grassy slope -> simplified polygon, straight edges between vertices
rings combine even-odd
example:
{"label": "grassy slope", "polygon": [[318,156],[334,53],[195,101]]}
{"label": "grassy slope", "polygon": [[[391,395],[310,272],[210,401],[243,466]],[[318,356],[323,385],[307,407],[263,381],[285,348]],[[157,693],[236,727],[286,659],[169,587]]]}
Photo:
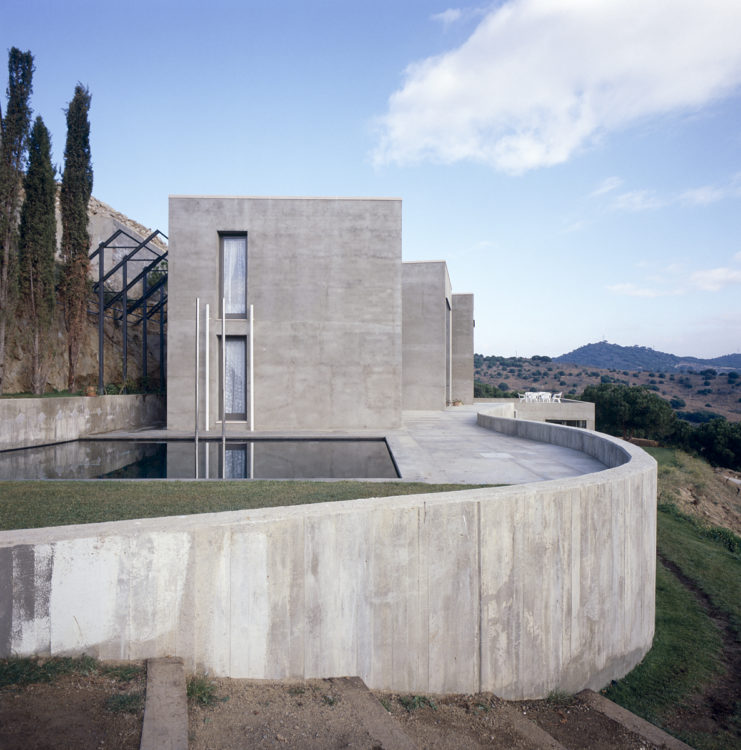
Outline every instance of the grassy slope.
{"label": "grassy slope", "polygon": [[101,480],[80,482],[50,482],[46,481],[0,482],[0,530],[40,527],[238,510],[365,498],[451,491],[475,487],[465,485],[388,482],[360,482],[346,481],[328,482],[256,480],[247,482],[231,481],[190,482],[186,481],[152,482],[118,482]]}
{"label": "grassy slope", "polygon": [[[696,731],[677,731],[684,707],[693,705],[698,695],[713,685],[723,672],[721,631],[692,592],[684,586],[672,572],[659,561],[657,569],[657,597],[656,630],[653,647],[643,661],[627,676],[606,691],[608,697],[632,711],[666,728],[700,750],[717,750],[741,745],[741,704],[729,719],[727,728],[712,733]],[[738,640],[741,633],[741,539],[727,530],[710,527],[677,511],[673,505],[664,504],[658,508],[658,548],[660,557],[673,563],[698,589],[706,594],[714,607],[728,619],[730,630],[727,637]],[[652,452],[662,467],[673,467],[672,482],[677,483],[676,471],[680,464],[673,452],[660,449]],[[697,467],[693,465],[688,469],[687,483],[697,482]]]}

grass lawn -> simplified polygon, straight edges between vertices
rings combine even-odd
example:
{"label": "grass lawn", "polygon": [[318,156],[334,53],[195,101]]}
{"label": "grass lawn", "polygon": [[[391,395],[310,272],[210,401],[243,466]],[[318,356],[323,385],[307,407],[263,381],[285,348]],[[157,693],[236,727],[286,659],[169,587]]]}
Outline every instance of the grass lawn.
{"label": "grass lawn", "polygon": [[250,481],[212,481],[204,482],[182,481],[129,481],[99,481],[70,482],[26,481],[22,482],[0,481],[0,530],[31,528],[248,509],[366,498],[463,490],[487,485],[476,485],[341,481],[331,482],[254,480]]}
{"label": "grass lawn", "polygon": [[[638,666],[622,680],[610,686],[605,693],[607,697],[664,728],[700,750],[717,750],[741,746],[741,704],[737,704],[735,713],[727,719],[727,727],[711,733],[696,730],[678,731],[672,727],[672,720],[701,693],[716,684],[723,675],[721,631],[694,594],[662,562],[657,563],[656,630],[652,649]],[[727,529],[707,526],[677,510],[673,505],[663,504],[658,507],[657,548],[660,557],[676,566],[729,622],[729,639],[741,640],[741,539]],[[661,466],[677,466],[673,451],[665,449],[649,449]]]}

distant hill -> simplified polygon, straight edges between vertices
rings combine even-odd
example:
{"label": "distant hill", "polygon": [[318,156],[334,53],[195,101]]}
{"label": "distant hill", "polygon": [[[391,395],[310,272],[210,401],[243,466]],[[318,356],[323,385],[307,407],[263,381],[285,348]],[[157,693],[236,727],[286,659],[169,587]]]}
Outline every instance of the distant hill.
{"label": "distant hill", "polygon": [[741,354],[730,354],[710,359],[704,359],[688,356],[681,356],[657,351],[647,347],[635,346],[626,347],[602,341],[583,346],[552,360],[556,362],[570,363],[604,369],[616,369],[634,371],[648,371],[652,370],[663,371],[698,370],[709,368],[720,369],[741,369]]}

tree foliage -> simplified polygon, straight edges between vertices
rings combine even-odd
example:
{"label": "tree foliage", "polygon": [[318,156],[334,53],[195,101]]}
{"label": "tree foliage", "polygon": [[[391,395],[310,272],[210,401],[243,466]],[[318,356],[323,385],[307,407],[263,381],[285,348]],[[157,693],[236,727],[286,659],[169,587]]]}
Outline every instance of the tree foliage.
{"label": "tree foliage", "polygon": [[74,390],[77,364],[84,327],[88,300],[89,236],[87,229],[88,219],[88,205],[92,190],[93,174],[89,139],[90,127],[88,118],[91,96],[87,89],[79,83],[75,89],[74,96],[66,111],[67,131],[61,194],[62,234],[62,258],[64,265],[64,279],[62,294],[67,332],[69,358],[68,387]]}
{"label": "tree foliage", "polygon": [[7,107],[4,119],[0,116],[0,393],[3,389],[7,323],[13,319],[17,300],[18,248],[18,225],[21,189],[27,142],[31,116],[30,97],[32,91],[33,57],[30,52],[23,52],[14,47],[9,51],[8,68]]}
{"label": "tree foliage", "polygon": [[696,426],[676,416],[668,402],[643,387],[609,383],[586,387],[581,399],[595,403],[596,426],[598,430],[628,439],[638,437],[653,439],[697,453],[712,464],[741,471],[741,423],[731,423],[722,418],[715,418]]}
{"label": "tree foliage", "polygon": [[19,246],[19,276],[21,295],[21,306],[29,323],[28,332],[31,339],[31,386],[34,393],[42,395],[45,381],[45,340],[52,323],[55,304],[54,264],[56,245],[56,228],[55,207],[56,191],[55,172],[51,160],[51,143],[48,131],[39,115],[35,122],[30,135],[28,169],[24,184],[25,196],[21,212]]}
{"label": "tree foliage", "polygon": [[645,388],[614,383],[603,383],[597,386],[593,385],[586,387],[581,399],[595,403],[595,418],[598,430],[628,439],[635,437],[662,439],[671,434],[676,421],[676,417],[669,403],[654,393]]}

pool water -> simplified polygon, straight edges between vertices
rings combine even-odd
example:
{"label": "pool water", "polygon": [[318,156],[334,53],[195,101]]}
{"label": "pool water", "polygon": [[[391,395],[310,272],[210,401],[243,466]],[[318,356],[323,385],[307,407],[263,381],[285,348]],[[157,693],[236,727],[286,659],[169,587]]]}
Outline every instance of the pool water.
{"label": "pool water", "polygon": [[0,452],[0,479],[162,479],[387,479],[400,477],[385,439],[261,439],[252,441],[218,440],[185,441],[85,440]]}

